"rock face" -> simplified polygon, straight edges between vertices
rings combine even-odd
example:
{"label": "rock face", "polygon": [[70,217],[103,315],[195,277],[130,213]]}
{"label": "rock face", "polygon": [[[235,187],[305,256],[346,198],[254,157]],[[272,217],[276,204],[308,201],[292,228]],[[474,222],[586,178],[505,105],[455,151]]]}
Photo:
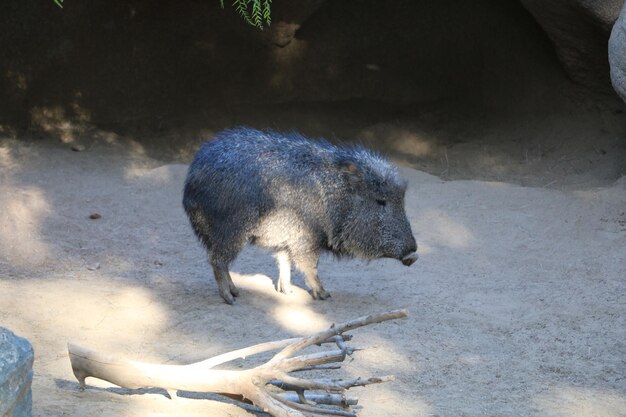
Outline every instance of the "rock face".
{"label": "rock face", "polygon": [[624,0],[574,0],[573,2],[579,9],[584,10],[586,14],[596,21],[604,30],[610,30],[624,3]]}
{"label": "rock face", "polygon": [[611,28],[616,19],[625,0],[520,0],[523,5],[535,18],[553,43],[558,56],[564,68],[570,77],[581,84],[594,88],[606,89],[610,85],[608,77],[609,71],[606,53],[606,46]]}
{"label": "rock face", "polygon": [[609,42],[609,53],[610,73],[613,86],[616,91],[626,103],[626,4],[622,9],[621,13],[613,28]]}
{"label": "rock face", "polygon": [[31,390],[32,376],[33,350],[31,344],[25,339],[17,336],[9,330],[4,328],[0,327],[0,417],[30,417],[32,412],[32,397]]}

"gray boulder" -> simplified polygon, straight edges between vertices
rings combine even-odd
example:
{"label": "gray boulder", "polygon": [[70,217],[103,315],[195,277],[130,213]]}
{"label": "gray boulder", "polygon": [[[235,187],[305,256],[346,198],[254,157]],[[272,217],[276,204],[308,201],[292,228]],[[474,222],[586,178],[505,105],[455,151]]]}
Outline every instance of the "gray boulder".
{"label": "gray boulder", "polygon": [[15,335],[14,333],[7,329],[0,327],[0,417],[30,417],[32,414],[32,401],[31,386],[33,373],[32,368],[34,355],[32,345],[25,339]]}
{"label": "gray boulder", "polygon": [[626,102],[626,4],[622,9],[619,17],[613,27],[608,47],[611,80],[614,88],[624,101]]}

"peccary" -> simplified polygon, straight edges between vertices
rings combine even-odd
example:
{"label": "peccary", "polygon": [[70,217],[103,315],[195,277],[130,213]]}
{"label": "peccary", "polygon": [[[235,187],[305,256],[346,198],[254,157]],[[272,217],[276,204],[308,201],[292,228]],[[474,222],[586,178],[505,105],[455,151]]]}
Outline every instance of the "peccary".
{"label": "peccary", "polygon": [[279,264],[278,292],[290,293],[291,262],[301,271],[314,299],[327,299],[330,295],[323,287],[316,272],[321,252],[330,252],[340,257],[356,257],[370,259],[385,257],[398,259],[409,267],[417,258],[417,246],[404,210],[404,196],[407,184],[400,176],[396,168],[379,155],[360,146],[336,146],[322,140],[313,141],[295,133],[283,134],[246,128],[236,128],[220,132],[211,142],[204,143],[190,165],[184,188],[183,205],[195,233],[207,250],[221,297],[230,305],[239,294],[229,274],[229,266],[246,244],[250,243],[273,249]]}

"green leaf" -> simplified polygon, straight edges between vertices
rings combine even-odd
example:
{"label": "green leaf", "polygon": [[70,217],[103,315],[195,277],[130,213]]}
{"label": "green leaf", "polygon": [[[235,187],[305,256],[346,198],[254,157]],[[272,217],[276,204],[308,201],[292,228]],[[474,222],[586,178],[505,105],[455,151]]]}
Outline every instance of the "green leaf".
{"label": "green leaf", "polygon": [[53,0],[56,5],[61,8],[63,8],[63,5],[62,4],[64,0]]}
{"label": "green leaf", "polygon": [[260,28],[261,30],[262,28],[262,11],[261,0],[253,0],[252,12],[252,16],[254,20],[255,26]]}
{"label": "green leaf", "polygon": [[271,24],[271,0],[264,0],[264,3],[263,16],[268,26],[272,25]]}
{"label": "green leaf", "polygon": [[249,13],[248,12],[248,4],[253,0],[234,0],[233,5],[236,9],[238,13],[242,16],[247,23],[253,26],[257,26],[255,24],[250,17]]}
{"label": "green leaf", "polygon": [[[271,25],[271,0],[233,0],[232,5],[240,16],[249,24],[262,30],[264,24]],[[223,8],[223,0],[219,0]]]}

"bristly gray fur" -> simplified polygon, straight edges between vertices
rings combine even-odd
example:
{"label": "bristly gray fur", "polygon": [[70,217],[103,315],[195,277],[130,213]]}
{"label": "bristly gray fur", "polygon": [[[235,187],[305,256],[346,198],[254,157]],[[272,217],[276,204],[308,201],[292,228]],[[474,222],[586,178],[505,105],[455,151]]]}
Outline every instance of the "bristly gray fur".
{"label": "bristly gray fur", "polygon": [[[202,146],[189,168],[184,191],[183,204],[195,233],[207,249],[223,297],[229,303],[237,292],[228,274],[228,267],[247,242],[270,248],[282,256],[284,266],[292,262],[303,272],[315,298],[326,298],[328,294],[319,283],[316,268],[321,251],[329,251],[339,256],[353,256],[369,259],[388,257],[400,259],[417,249],[404,209],[405,180],[401,178],[396,168],[380,155],[359,146],[337,146],[323,140],[310,140],[297,133],[283,134],[271,131],[260,131],[243,127],[224,131]],[[289,274],[281,270],[280,287],[282,277]]]}

